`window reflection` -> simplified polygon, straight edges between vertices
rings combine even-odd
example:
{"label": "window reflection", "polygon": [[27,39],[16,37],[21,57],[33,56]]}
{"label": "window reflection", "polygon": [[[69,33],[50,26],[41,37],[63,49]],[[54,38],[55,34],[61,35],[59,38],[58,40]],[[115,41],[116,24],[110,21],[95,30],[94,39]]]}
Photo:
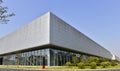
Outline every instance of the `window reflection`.
{"label": "window reflection", "polygon": [[83,54],[76,53],[65,51],[54,49],[42,49],[38,50],[32,51],[20,53],[9,55],[4,56],[3,59],[3,65],[20,65],[35,66],[41,66],[43,61],[43,56],[45,56],[45,65],[49,65],[47,64],[50,63],[50,66],[60,66],[65,65],[65,63],[69,61],[72,62],[73,61],[73,57],[75,57],[79,60],[82,58],[83,59],[87,57],[86,55],[81,55]]}

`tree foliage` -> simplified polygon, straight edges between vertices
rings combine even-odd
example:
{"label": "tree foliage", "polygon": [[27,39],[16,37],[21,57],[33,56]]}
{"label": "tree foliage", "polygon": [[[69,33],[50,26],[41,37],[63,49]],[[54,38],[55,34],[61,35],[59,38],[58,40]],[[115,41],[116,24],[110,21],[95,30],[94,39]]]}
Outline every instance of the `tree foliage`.
{"label": "tree foliage", "polygon": [[97,63],[95,62],[91,62],[90,65],[91,69],[96,69],[97,65]]}
{"label": "tree foliage", "polygon": [[104,69],[105,68],[110,65],[110,62],[102,62],[101,65]]}
{"label": "tree foliage", "polygon": [[99,58],[99,62],[101,63],[102,62],[109,61],[109,59],[105,58],[101,58],[103,57]]}
{"label": "tree foliage", "polygon": [[78,68],[83,69],[85,68],[85,64],[82,62],[81,62],[77,64]]}
{"label": "tree foliage", "polygon": [[[77,56],[73,55],[72,57],[72,61],[70,62],[66,62],[66,66],[70,67],[71,66],[76,66],[80,69],[83,69],[89,67],[92,69],[95,69],[101,67],[103,68],[107,68],[111,66],[115,66],[119,64],[119,61],[115,60],[113,60],[105,58],[98,57],[92,56],[88,56],[90,57],[84,56],[84,55],[79,58]],[[79,59],[80,59],[80,60],[79,61]],[[98,66],[99,66],[100,67],[98,67]]]}
{"label": "tree foliage", "polygon": [[8,7],[4,7],[2,6],[3,0],[0,0],[0,23],[4,24],[8,24],[6,23],[10,20],[8,18],[15,15],[14,13],[8,13]]}
{"label": "tree foliage", "polygon": [[87,67],[89,65],[88,58],[89,57],[82,56],[80,60],[80,62],[83,62]]}
{"label": "tree foliage", "polygon": [[99,62],[99,58],[98,57],[90,56],[88,59],[88,61],[89,63],[94,62],[98,63]]}
{"label": "tree foliage", "polygon": [[66,66],[72,66],[72,63],[70,62],[66,62]]}
{"label": "tree foliage", "polygon": [[72,56],[72,61],[74,66],[75,65],[76,66],[79,61],[79,60],[76,56]]}
{"label": "tree foliage", "polygon": [[116,60],[111,60],[110,62],[111,66],[115,66],[119,64],[118,63]]}

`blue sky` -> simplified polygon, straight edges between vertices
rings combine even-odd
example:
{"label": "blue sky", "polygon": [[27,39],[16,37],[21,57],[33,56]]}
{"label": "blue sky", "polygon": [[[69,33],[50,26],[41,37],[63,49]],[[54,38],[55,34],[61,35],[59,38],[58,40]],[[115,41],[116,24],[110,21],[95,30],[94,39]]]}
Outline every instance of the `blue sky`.
{"label": "blue sky", "polygon": [[67,22],[86,35],[113,53],[120,57],[120,0],[5,0],[3,4],[1,5],[6,6],[9,8],[9,12],[13,12],[17,15],[15,16],[10,18],[11,21],[6,24],[0,24],[0,38],[1,38],[14,31],[19,28],[35,19],[40,16],[49,11],[53,12],[55,14],[62,19]]}

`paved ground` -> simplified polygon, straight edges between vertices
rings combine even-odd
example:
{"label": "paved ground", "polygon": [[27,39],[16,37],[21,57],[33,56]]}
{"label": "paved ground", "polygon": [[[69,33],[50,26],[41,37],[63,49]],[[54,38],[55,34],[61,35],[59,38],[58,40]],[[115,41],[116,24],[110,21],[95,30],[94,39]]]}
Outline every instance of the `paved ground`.
{"label": "paved ground", "polygon": [[18,69],[6,69],[0,68],[0,71],[120,71],[120,69],[115,69],[103,70],[30,70]]}

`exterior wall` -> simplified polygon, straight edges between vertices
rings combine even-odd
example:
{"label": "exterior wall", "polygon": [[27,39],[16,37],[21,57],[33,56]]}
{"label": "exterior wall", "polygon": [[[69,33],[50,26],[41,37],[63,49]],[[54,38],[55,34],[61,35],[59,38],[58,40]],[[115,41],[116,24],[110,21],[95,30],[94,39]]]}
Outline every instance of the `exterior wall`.
{"label": "exterior wall", "polygon": [[43,61],[43,57],[45,57],[45,64],[46,66],[50,66],[50,60],[49,62],[50,56],[50,49],[38,49],[40,50],[36,50],[25,52],[14,54],[7,55],[3,56],[3,63],[2,61],[0,65],[18,65],[31,66],[42,66]]}
{"label": "exterior wall", "polygon": [[116,56],[115,55],[115,60],[116,60],[120,61],[120,58]]}
{"label": "exterior wall", "polygon": [[6,53],[20,50],[25,49],[31,48],[37,46],[42,45],[49,44],[49,32],[50,34],[49,30],[49,26],[50,28],[49,23],[49,13],[48,13],[44,15],[39,18],[38,18],[30,23],[19,29],[12,33],[1,39],[0,40],[0,54],[2,54]]}
{"label": "exterior wall", "polygon": [[3,54],[20,50],[31,48],[38,46],[46,45],[47,44],[51,44],[59,46],[66,48],[72,49],[78,51],[89,54],[98,56],[112,59],[112,54],[107,50],[89,38],[71,26],[51,13],[48,13],[26,25],[20,29],[19,29],[5,37],[1,39],[0,40],[0,55]]}
{"label": "exterior wall", "polygon": [[69,25],[65,22],[56,16],[52,14],[51,13],[50,20],[50,43],[58,46],[62,46],[62,47],[71,49],[86,53],[93,55],[99,56],[101,57],[110,58],[111,60],[112,56],[112,55],[109,51],[102,47],[98,44],[94,42],[94,41],[87,37],[83,34],[71,26]]}

